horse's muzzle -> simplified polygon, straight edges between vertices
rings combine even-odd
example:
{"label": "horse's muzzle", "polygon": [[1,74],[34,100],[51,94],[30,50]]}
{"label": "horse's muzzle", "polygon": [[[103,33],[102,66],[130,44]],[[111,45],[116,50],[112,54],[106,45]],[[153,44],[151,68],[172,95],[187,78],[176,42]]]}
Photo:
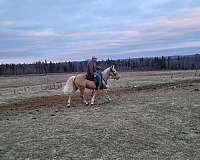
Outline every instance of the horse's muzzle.
{"label": "horse's muzzle", "polygon": [[120,78],[120,76],[118,75],[114,77],[114,79],[119,80]]}

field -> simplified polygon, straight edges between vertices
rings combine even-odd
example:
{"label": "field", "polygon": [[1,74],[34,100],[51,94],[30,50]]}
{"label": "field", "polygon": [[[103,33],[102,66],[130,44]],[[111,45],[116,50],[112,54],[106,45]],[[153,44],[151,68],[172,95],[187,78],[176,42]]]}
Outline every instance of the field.
{"label": "field", "polygon": [[[110,102],[105,99],[103,93],[99,93],[95,106],[86,106],[82,104],[78,93],[72,98],[72,108],[66,108],[66,98],[62,92],[62,88],[70,74],[66,75],[62,74],[42,76],[0,77],[0,159],[30,159],[92,159],[96,160],[113,159],[161,159],[200,160],[200,73],[196,71],[152,71],[150,72],[128,72],[120,73],[121,77],[119,81],[113,80],[109,80],[109,94],[112,99]],[[87,99],[89,99],[90,93],[88,90],[87,95]]]}

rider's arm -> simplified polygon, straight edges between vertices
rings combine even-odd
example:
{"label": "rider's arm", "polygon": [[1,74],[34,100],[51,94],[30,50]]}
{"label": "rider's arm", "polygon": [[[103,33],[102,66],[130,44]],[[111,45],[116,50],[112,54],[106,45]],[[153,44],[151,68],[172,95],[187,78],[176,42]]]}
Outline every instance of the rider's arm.
{"label": "rider's arm", "polygon": [[96,64],[93,64],[93,74],[97,72],[97,68]]}
{"label": "rider's arm", "polygon": [[89,75],[94,75],[94,65],[92,63],[88,63],[88,65],[87,70],[89,71],[87,71]]}

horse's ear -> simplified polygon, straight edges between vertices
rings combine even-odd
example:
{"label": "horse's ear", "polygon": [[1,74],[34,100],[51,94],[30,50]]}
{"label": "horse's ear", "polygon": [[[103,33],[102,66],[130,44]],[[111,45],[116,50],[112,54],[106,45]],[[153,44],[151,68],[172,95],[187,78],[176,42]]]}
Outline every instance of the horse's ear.
{"label": "horse's ear", "polygon": [[113,65],[112,64],[111,69],[114,69],[115,66]]}

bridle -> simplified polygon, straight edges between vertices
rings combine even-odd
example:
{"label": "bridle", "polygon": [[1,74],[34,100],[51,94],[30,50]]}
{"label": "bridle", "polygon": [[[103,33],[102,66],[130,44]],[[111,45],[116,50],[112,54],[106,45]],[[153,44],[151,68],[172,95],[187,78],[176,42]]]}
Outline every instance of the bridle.
{"label": "bridle", "polygon": [[114,76],[117,76],[117,72],[115,72],[111,67],[110,70]]}

